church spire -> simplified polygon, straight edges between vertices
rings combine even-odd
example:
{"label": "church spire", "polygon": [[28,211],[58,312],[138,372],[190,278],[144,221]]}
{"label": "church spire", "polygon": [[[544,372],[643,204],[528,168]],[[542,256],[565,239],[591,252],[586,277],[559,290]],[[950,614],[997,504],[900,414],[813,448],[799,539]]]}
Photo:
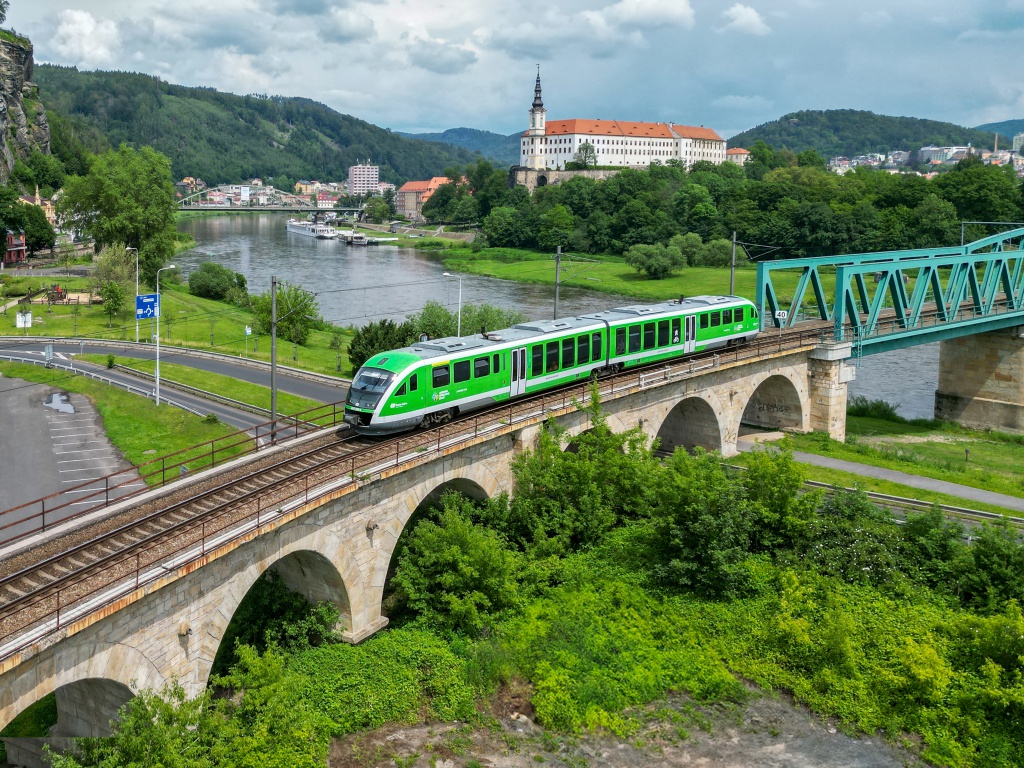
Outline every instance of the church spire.
{"label": "church spire", "polygon": [[533,102],[533,109],[543,108],[543,106],[540,73],[538,64],[537,70],[537,74],[535,88],[535,96]]}

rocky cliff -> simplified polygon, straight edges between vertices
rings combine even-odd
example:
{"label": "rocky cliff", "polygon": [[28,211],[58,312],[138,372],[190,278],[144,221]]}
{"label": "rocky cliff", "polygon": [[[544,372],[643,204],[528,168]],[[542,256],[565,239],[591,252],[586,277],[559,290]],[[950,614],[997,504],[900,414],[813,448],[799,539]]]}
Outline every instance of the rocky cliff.
{"label": "rocky cliff", "polygon": [[50,133],[45,111],[39,99],[38,87],[32,82],[33,68],[33,46],[27,39],[15,38],[9,34],[0,35],[0,183],[6,184],[16,161],[20,159],[26,160],[33,151],[50,153]]}

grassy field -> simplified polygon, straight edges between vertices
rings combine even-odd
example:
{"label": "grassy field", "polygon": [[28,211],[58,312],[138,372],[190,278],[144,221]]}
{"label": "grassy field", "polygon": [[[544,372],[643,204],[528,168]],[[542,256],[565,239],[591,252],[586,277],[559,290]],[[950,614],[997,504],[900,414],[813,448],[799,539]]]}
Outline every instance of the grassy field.
{"label": "grassy field", "polygon": [[[212,392],[247,404],[266,409],[270,408],[270,388],[264,386],[239,380],[235,378],[172,363],[161,362],[161,380],[165,383],[175,382]],[[321,406],[321,402],[279,391],[278,396],[278,412],[285,414],[294,414]],[[123,366],[151,374],[155,372],[155,361],[117,357],[116,362]],[[85,354],[75,358],[105,366],[107,359],[106,355]]]}
{"label": "grassy field", "polygon": [[[82,376],[70,375],[65,372],[26,364],[0,363],[0,375],[53,386],[62,390],[83,394],[94,404],[101,418],[107,436],[130,463],[137,466],[159,456],[193,447],[235,433],[234,428],[167,405],[158,408],[148,399]],[[188,462],[189,468],[193,470],[208,466],[209,446],[185,455],[193,459]],[[218,462],[241,451],[244,445],[218,454]],[[154,477],[149,480],[155,483],[160,478]]]}
{"label": "grassy field", "polygon": [[997,432],[968,430],[950,423],[912,422],[904,423],[869,417],[849,416],[847,422],[847,439],[845,444],[832,440],[820,433],[791,436],[793,447],[797,450],[899,471],[1024,498],[1024,438]]}
{"label": "grassy field", "polygon": [[[225,303],[198,298],[189,294],[186,286],[172,286],[162,291],[161,342],[269,361],[270,335],[246,337],[244,330],[254,322],[249,311]],[[13,308],[0,315],[0,335],[101,338],[135,341],[135,325],[133,308],[111,321],[102,306],[33,304],[33,327],[26,331],[16,329],[16,313]],[[352,331],[339,330],[342,341],[340,350],[330,350],[332,332],[313,331],[306,345],[300,346],[278,340],[278,363],[317,372],[343,375],[350,372],[346,350]],[[71,291],[89,291],[87,278],[34,278],[28,282],[33,287],[58,283]],[[143,321],[140,325],[140,340],[152,339],[155,334],[155,321]]]}

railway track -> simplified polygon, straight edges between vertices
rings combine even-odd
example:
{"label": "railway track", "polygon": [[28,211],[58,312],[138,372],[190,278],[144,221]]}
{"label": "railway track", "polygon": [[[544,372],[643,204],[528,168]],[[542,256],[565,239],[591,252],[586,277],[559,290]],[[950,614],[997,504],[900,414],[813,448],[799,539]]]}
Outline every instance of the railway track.
{"label": "railway track", "polygon": [[[587,397],[587,382],[582,382],[459,417],[443,427],[382,439],[362,438],[341,432],[338,439],[277,458],[241,476],[219,482],[187,498],[172,500],[174,485],[169,485],[168,503],[40,559],[0,578],[0,659],[147,584],[151,584],[227,542],[259,530],[261,526],[299,506],[328,489],[421,456],[435,448],[438,452],[460,441],[571,406],[574,399]],[[612,396],[636,387],[653,386],[715,366],[813,344],[816,333],[789,333],[736,348],[702,353],[672,364],[658,363],[610,376],[599,381],[603,396]]]}

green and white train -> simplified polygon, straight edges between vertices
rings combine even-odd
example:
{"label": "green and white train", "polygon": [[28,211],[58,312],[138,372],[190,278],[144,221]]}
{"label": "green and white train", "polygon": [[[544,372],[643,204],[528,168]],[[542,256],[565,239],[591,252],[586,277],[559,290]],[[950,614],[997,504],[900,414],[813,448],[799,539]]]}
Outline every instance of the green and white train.
{"label": "green and white train", "polygon": [[374,355],[359,369],[350,388],[344,418],[359,434],[382,435],[444,423],[459,414],[600,374],[745,342],[759,333],[760,322],[755,304],[746,299],[733,296],[698,296],[656,304],[630,306],[558,320],[522,323],[507,329],[471,336],[422,341],[409,347]]}

